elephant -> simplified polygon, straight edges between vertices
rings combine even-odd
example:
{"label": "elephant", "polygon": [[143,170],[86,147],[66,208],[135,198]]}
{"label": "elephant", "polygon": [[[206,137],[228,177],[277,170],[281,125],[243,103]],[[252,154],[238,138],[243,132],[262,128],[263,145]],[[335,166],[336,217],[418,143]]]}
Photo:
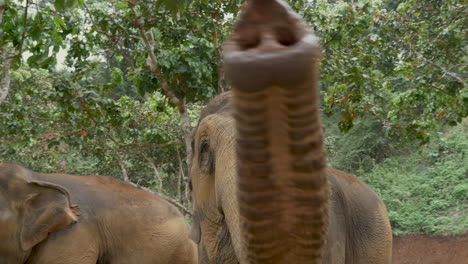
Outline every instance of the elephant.
{"label": "elephant", "polygon": [[191,196],[194,214],[190,237],[198,244],[199,264],[218,263],[331,263],[374,264],[391,263],[392,241],[392,232],[385,205],[369,186],[355,176],[328,167],[320,118],[318,81],[321,52],[318,40],[299,17],[285,3],[275,0],[251,0],[247,4],[233,30],[232,36],[224,45],[224,59],[226,75],[232,86],[232,90],[216,96],[203,109],[192,136],[192,153],[189,167]]}
{"label": "elephant", "polygon": [[0,166],[0,264],[59,264],[134,263],[144,264],[155,263],[197,263],[197,249],[195,243],[189,239],[189,227],[181,213],[172,205],[161,197],[134,187],[129,184],[108,176],[82,176],[63,174],[45,174],[32,171],[16,163],[2,162]]}

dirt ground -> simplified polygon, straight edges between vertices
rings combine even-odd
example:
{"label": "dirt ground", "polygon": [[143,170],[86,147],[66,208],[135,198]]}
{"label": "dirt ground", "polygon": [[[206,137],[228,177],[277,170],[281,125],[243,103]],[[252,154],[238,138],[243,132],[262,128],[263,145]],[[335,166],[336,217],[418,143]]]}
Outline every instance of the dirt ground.
{"label": "dirt ground", "polygon": [[446,237],[421,235],[411,235],[394,237],[393,246],[393,264],[468,264],[468,233],[460,236],[450,236]]}

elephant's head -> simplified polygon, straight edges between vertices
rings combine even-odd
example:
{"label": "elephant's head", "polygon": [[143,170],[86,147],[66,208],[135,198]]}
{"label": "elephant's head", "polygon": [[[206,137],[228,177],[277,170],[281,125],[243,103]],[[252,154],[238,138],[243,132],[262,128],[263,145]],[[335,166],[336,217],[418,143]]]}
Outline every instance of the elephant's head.
{"label": "elephant's head", "polygon": [[238,208],[235,193],[236,164],[235,147],[235,122],[232,116],[231,98],[232,94],[228,92],[218,96],[207,105],[202,112],[199,123],[193,134],[192,143],[193,153],[190,166],[192,198],[194,206],[194,215],[191,236],[194,241],[199,244],[199,257],[202,263],[238,263],[234,250],[234,246],[241,246],[239,232],[232,232],[233,229],[238,229]]}
{"label": "elephant's head", "polygon": [[327,229],[329,188],[326,176],[326,159],[319,116],[318,71],[320,52],[318,41],[299,18],[284,3],[273,0],[251,0],[236,25],[231,38],[225,45],[224,54],[226,73],[234,91],[217,96],[204,109],[193,137],[190,173],[194,211],[194,220],[191,237],[199,244],[200,263],[312,263],[321,259],[321,250]]}
{"label": "elephant's head", "polygon": [[32,247],[46,239],[49,233],[65,227],[77,221],[76,208],[71,206],[69,192],[64,188],[54,184],[35,180],[33,172],[15,164],[5,163],[0,163],[0,242],[0,263],[24,263],[31,251]]}

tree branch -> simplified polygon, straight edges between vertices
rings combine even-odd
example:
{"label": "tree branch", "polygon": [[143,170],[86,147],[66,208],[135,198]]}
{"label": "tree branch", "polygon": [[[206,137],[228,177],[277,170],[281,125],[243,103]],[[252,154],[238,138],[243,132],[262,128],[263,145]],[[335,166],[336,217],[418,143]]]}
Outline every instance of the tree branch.
{"label": "tree branch", "polygon": [[137,27],[144,42],[148,55],[146,63],[146,67],[155,75],[159,82],[165,94],[178,108],[181,119],[182,127],[184,135],[186,151],[187,153],[187,159],[190,157],[191,153],[190,143],[191,141],[190,137],[192,129],[190,119],[187,112],[185,105],[185,100],[180,100],[175,94],[169,85],[165,77],[158,66],[158,62],[156,56],[154,52],[155,47],[154,38],[152,31],[150,30],[146,33],[143,25],[139,17],[134,9],[132,9],[135,16],[135,19],[133,24]]}
{"label": "tree branch", "polygon": [[120,144],[119,142],[118,146],[119,148],[136,147],[147,147],[162,148],[170,146],[174,146],[179,145],[182,143],[177,141],[176,141],[173,141],[169,142],[160,144],[152,143],[136,143]]}
{"label": "tree branch", "polygon": [[137,26],[140,32],[141,37],[145,44],[146,49],[148,53],[148,58],[145,65],[156,77],[161,85],[165,93],[169,98],[178,108],[180,113],[186,112],[185,106],[181,100],[177,97],[170,87],[166,79],[158,66],[157,59],[154,52],[155,47],[154,38],[152,31],[150,30],[146,33],[142,24],[137,21]]}
{"label": "tree branch", "polygon": [[27,18],[29,6],[30,1],[28,0],[26,0],[26,4],[24,9],[23,26],[23,31],[21,37],[19,48],[19,50],[16,56],[20,57],[22,56],[24,41],[26,37],[26,30]]}
{"label": "tree branch", "polygon": [[[2,48],[1,50],[2,62],[2,69],[0,83],[0,103],[1,105],[6,98],[8,94],[10,86],[10,81],[11,81],[9,73],[10,68],[11,64],[11,59],[9,53],[8,45],[5,43]],[[5,4],[0,5],[0,24],[3,24],[3,18],[4,12],[5,10],[8,6],[6,2],[3,3]]]}
{"label": "tree branch", "polygon": [[225,74],[224,63],[222,53],[222,46],[218,44],[220,43],[218,41],[219,35],[218,33],[215,29],[215,34],[212,35],[212,40],[215,47],[215,51],[216,55],[218,58],[218,78],[217,87],[218,93],[226,92],[225,91],[224,87],[225,81]]}
{"label": "tree branch", "polygon": [[6,2],[5,1],[3,5],[0,5],[0,22],[3,22],[3,17],[4,11],[8,6]]}
{"label": "tree branch", "polygon": [[152,160],[148,158],[146,154],[142,153],[141,154],[150,164],[153,169],[154,172],[159,181],[158,184],[159,185],[158,190],[159,193],[162,193],[163,189],[163,180],[160,173],[159,172],[156,166]]}
{"label": "tree branch", "polygon": [[454,73],[449,71],[441,66],[427,59],[420,53],[412,48],[412,47],[400,42],[400,45],[407,50],[417,55],[417,57],[442,71],[444,74],[454,79],[465,87],[467,86],[466,83],[466,81],[462,78],[458,76]]}
{"label": "tree branch", "polygon": [[130,67],[134,70],[136,68],[134,62],[125,54],[126,53],[122,51],[120,54],[130,65]]}
{"label": "tree branch", "polygon": [[117,51],[121,51],[118,53],[129,63],[131,68],[134,69],[136,68],[134,63],[125,53],[123,49],[118,46],[118,41],[114,35],[112,35],[105,31],[101,30],[101,29],[96,22],[91,12],[86,4],[84,4],[85,9],[88,14],[91,21],[96,31],[97,32],[102,34],[105,35],[112,44],[113,48],[114,46]]}
{"label": "tree branch", "polygon": [[0,81],[0,104],[5,100],[7,96],[9,91],[11,78],[10,77],[9,73],[11,62],[12,59],[10,58],[9,53],[7,46],[8,45],[4,45],[2,49],[2,63],[3,61],[2,70],[2,75]]}
{"label": "tree branch", "polygon": [[192,214],[191,210],[190,210],[180,203],[165,195],[164,194],[155,192],[147,188],[136,184],[131,182],[127,182],[132,186],[145,191],[159,196],[163,198],[173,205],[180,209],[183,213],[185,215],[193,216],[192,215]]}
{"label": "tree branch", "polygon": [[116,157],[122,173],[123,180],[126,182],[130,182],[126,168],[123,162],[123,158],[117,149],[106,143],[99,142],[97,143],[113,151]]}
{"label": "tree branch", "polygon": [[50,133],[43,135],[43,139],[39,140],[37,140],[37,143],[44,143],[48,141],[56,139],[70,136],[76,134],[80,133],[83,130],[81,129],[79,130],[73,131],[66,134],[56,133]]}
{"label": "tree branch", "polygon": [[180,153],[178,149],[176,149],[179,165],[178,179],[177,186],[179,201],[180,202],[182,203],[183,200],[181,188],[182,186],[183,178],[185,177],[183,168],[182,163],[182,161]]}

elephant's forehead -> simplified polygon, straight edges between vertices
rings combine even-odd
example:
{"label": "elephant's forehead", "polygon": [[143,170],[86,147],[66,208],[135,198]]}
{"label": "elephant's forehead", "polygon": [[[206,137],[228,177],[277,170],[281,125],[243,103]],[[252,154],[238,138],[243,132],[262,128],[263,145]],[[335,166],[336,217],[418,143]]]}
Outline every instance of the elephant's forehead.
{"label": "elephant's forehead", "polygon": [[19,181],[27,181],[32,180],[32,177],[31,172],[27,169],[23,167],[16,164],[10,163],[0,163],[0,188],[7,190],[15,183]]}
{"label": "elephant's forehead", "polygon": [[226,114],[228,115],[232,113],[232,93],[229,91],[224,93],[220,94],[214,98],[206,105],[202,111],[200,116],[200,120],[202,120],[207,116],[211,115],[212,114]]}
{"label": "elephant's forehead", "polygon": [[199,127],[199,132],[202,133],[211,133],[215,132],[218,133],[222,131],[223,130],[230,130],[234,133],[234,119],[230,116],[224,115],[212,114],[210,115],[205,117],[201,123]]}

